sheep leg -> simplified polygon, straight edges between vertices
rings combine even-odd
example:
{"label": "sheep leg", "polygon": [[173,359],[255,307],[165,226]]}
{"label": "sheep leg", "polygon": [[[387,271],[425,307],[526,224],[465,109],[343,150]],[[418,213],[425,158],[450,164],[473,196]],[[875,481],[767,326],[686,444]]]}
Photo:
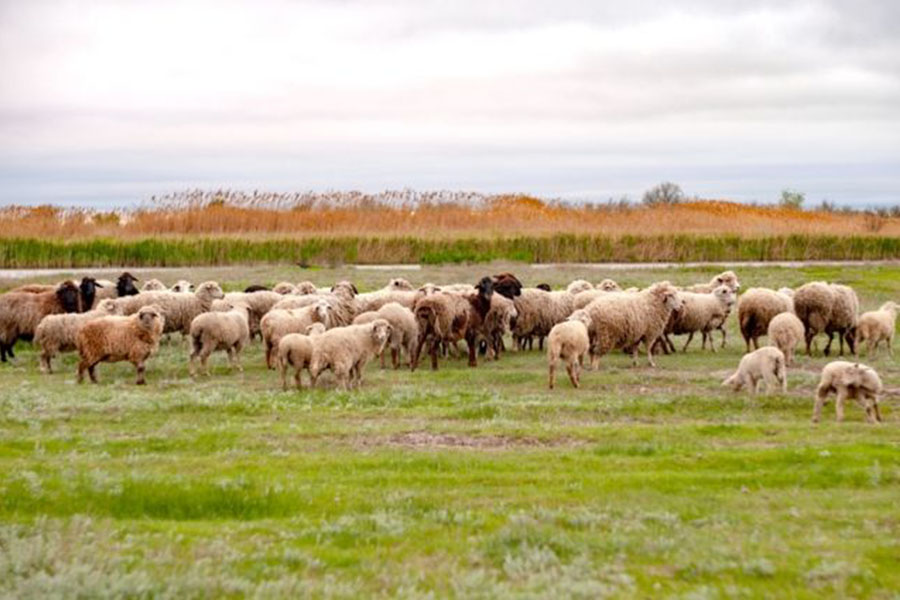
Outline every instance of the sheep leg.
{"label": "sheep leg", "polygon": [[380,359],[380,368],[385,370],[386,366],[386,358],[384,349],[382,349],[382,351],[378,354]]}
{"label": "sheep leg", "polygon": [[813,336],[808,328],[805,332],[805,339],[807,355],[811,357],[811,344]]}
{"label": "sheep leg", "polygon": [[411,353],[410,360],[410,365],[411,371],[415,371],[417,366],[420,355],[426,340],[424,335],[420,335],[418,339],[414,352]]}
{"label": "sheep leg", "polygon": [[[278,366],[280,371],[280,375],[282,384],[282,388],[285,392],[287,389],[287,385],[286,376],[288,364],[287,366],[287,360],[280,360]],[[296,372],[299,373],[299,370]]]}
{"label": "sheep leg", "polygon": [[549,389],[554,389],[555,378],[556,362],[557,362],[555,357],[551,357],[549,361],[548,385]]}
{"label": "sheep leg", "polygon": [[84,373],[88,367],[88,363],[83,359],[79,361],[77,373],[77,383],[83,383],[84,377]]}
{"label": "sheep leg", "polygon": [[302,367],[295,369],[294,377],[295,385],[298,390],[302,390],[302,380],[301,376],[302,372]]}
{"label": "sheep leg", "polygon": [[724,325],[719,327],[720,332],[721,331],[722,335],[722,339],[721,348],[725,349],[726,345],[727,332],[724,326]]}
{"label": "sheep leg", "polygon": [[[652,345],[644,341],[645,347],[646,345],[646,350],[648,361],[651,367],[656,368],[656,364],[653,359],[653,349]],[[635,366],[637,363],[637,357],[639,349],[639,344],[635,344],[633,351],[633,359]]]}
{"label": "sheep leg", "polygon": [[234,369],[241,370],[237,360],[236,354],[233,347],[226,348],[226,351],[228,356],[229,366]]}
{"label": "sheep leg", "polygon": [[438,370],[438,357],[439,345],[440,345],[437,341],[433,341],[430,348],[431,362],[431,366],[434,371]]}
{"label": "sheep leg", "polygon": [[693,338],[694,334],[693,332],[689,332],[688,338],[682,350],[682,352],[686,352],[688,346],[691,342]]}
{"label": "sheep leg", "polygon": [[52,374],[51,357],[49,353],[42,352],[40,357],[41,361],[41,370],[46,373]]}
{"label": "sheep leg", "polygon": [[143,361],[135,363],[137,379],[136,380],[136,385],[146,385],[145,374],[145,365]]}
{"label": "sheep leg", "polygon": [[879,403],[878,405],[877,397],[872,397],[871,405],[872,409],[875,419],[878,423],[882,422],[882,418],[880,414]]}
{"label": "sheep leg", "polygon": [[273,369],[274,367],[273,361],[274,347],[274,343],[270,340],[265,340],[265,356],[266,364],[268,369]]}
{"label": "sheep leg", "polygon": [[813,423],[819,423],[823,406],[827,403],[830,386],[826,385],[821,385],[817,388],[814,407],[814,412],[812,420]]}
{"label": "sheep leg", "polygon": [[872,401],[873,399],[867,394],[862,394],[858,395],[856,399],[861,408],[865,411],[866,418],[868,422],[873,424],[877,422],[874,416],[872,406],[873,402]]}
{"label": "sheep leg", "polygon": [[467,336],[466,340],[468,347],[468,367],[477,367],[477,349],[478,345],[476,341],[474,336]]}
{"label": "sheep leg", "polygon": [[15,358],[14,350],[15,340],[14,341],[8,344],[6,348],[9,358]]}
{"label": "sheep leg", "polygon": [[828,342],[823,352],[824,356],[829,356],[830,354],[830,350],[833,340],[833,332],[827,333],[828,337]]}
{"label": "sheep leg", "polygon": [[842,388],[838,390],[835,404],[836,412],[836,422],[842,422],[844,418],[844,402],[848,395],[846,388]]}
{"label": "sheep leg", "polygon": [[577,373],[575,371],[576,366],[575,365],[575,361],[570,358],[567,362],[566,369],[573,387],[578,388],[579,384]]}

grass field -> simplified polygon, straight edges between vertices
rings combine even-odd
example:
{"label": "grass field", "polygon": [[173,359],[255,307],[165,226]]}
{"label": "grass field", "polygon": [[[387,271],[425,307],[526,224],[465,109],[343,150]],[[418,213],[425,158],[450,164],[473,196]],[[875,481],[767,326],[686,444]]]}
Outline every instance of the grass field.
{"label": "grass field", "polygon": [[[0,597],[136,597],[446,597],[898,597],[900,549],[900,364],[884,355],[872,361],[893,393],[883,400],[885,424],[869,427],[854,404],[842,426],[834,423],[833,403],[819,426],[811,426],[812,396],[825,357],[802,358],[789,375],[789,393],[754,398],[728,393],[718,383],[733,369],[744,350],[732,318],[728,348],[715,354],[699,351],[697,341],[687,354],[659,357],[659,368],[633,367],[622,353],[603,358],[600,371],[584,373],[580,391],[563,379],[552,394],[546,388],[546,360],[539,352],[514,353],[471,370],[461,361],[442,362],[440,371],[383,371],[370,364],[361,391],[336,392],[328,374],[322,390],[281,392],[275,374],[264,369],[258,344],[244,354],[245,372],[228,372],[223,355],[213,355],[213,376],[192,381],[187,374],[186,349],[175,338],[149,365],[147,387],[136,388],[129,365],[100,365],[98,386],[74,384],[75,357],[67,354],[57,374],[39,375],[34,351],[20,343],[15,363],[0,369]],[[572,267],[536,271],[521,265],[431,267],[404,274],[415,282],[473,281],[486,273],[512,268],[529,286],[544,280],[558,286],[580,275],[596,282],[608,275],[629,286],[666,278],[680,284],[708,280],[714,268],[616,272]],[[859,268],[741,269],[742,287],[794,285],[818,278],[853,284],[866,310],[900,296],[900,266]],[[257,267],[147,273],[165,280],[215,278],[234,289],[250,283],[311,279],[322,285],[347,276],[369,289],[382,286],[389,272]]]}

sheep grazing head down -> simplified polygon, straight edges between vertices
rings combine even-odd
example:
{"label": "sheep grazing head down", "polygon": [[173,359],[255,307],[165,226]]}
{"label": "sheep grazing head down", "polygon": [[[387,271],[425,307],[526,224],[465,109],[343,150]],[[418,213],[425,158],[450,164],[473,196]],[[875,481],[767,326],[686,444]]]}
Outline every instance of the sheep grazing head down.
{"label": "sheep grazing head down", "polygon": [[132,295],[136,295],[140,292],[134,284],[140,280],[126,271],[119,276],[116,287],[118,296],[121,297]]}
{"label": "sheep grazing head down", "polygon": [[55,293],[64,312],[71,313],[79,312],[79,308],[80,290],[72,281],[65,281],[59,285]]}

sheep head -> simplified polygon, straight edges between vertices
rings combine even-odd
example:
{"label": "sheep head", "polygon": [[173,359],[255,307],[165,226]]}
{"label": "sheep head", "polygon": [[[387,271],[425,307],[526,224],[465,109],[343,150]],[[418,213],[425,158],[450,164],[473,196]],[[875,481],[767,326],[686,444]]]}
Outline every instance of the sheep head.
{"label": "sheep head", "polygon": [[334,309],[332,305],[323,300],[316,303],[313,308],[313,315],[317,322],[324,324],[326,327],[331,321]]}
{"label": "sheep head", "polygon": [[492,278],[493,288],[497,293],[511,299],[521,295],[522,283],[511,273],[506,272],[496,275]]}
{"label": "sheep head", "polygon": [[140,280],[128,272],[124,272],[118,278],[116,287],[118,296],[121,297],[138,294],[140,292],[134,284]]}
{"label": "sheep head", "polygon": [[93,307],[96,293],[96,288],[103,288],[93,277],[84,277],[81,281],[79,287],[82,304],[82,308],[85,313]]}
{"label": "sheep head", "polygon": [[161,332],[164,326],[164,318],[158,306],[153,304],[141,308],[137,314],[137,320],[140,327],[147,331],[157,331]]}
{"label": "sheep head", "polygon": [[403,291],[411,291],[414,289],[411,283],[407,280],[403,278],[392,278],[388,284],[388,288],[392,290]]}
{"label": "sheep head", "polygon": [[63,312],[70,313],[79,312],[80,290],[72,281],[65,281],[58,286],[55,293],[60,305],[63,309]]}
{"label": "sheep head", "polygon": [[296,293],[300,295],[308,295],[317,293],[316,285],[309,281],[304,281],[296,284]]}
{"label": "sheep head", "polygon": [[572,321],[577,321],[583,323],[586,327],[590,328],[592,320],[588,312],[582,309],[580,309],[575,311],[569,316],[567,320]]}
{"label": "sheep head", "polygon": [[186,280],[179,280],[176,284],[172,286],[171,291],[178,293],[189,293],[194,291],[194,285],[190,282]]}
{"label": "sheep head", "polygon": [[682,310],[684,303],[678,292],[678,290],[667,281],[652,284],[648,291],[655,297],[670,311],[678,311]]}
{"label": "sheep head", "polygon": [[371,323],[372,329],[372,339],[375,341],[377,350],[380,353],[389,339],[392,332],[392,328],[386,319],[377,319]]}
{"label": "sheep head", "polygon": [[297,286],[289,282],[283,281],[275,285],[272,289],[273,292],[283,295],[296,294],[297,290]]}
{"label": "sheep head", "polygon": [[317,335],[323,333],[326,329],[325,324],[317,322],[310,325],[306,327],[305,334],[308,336],[312,336]]}
{"label": "sheep head", "polygon": [[331,292],[344,299],[351,300],[359,293],[355,285],[351,282],[344,280],[337,283],[331,288]]}
{"label": "sheep head", "polygon": [[214,281],[206,281],[199,285],[195,293],[197,297],[210,301],[224,298],[224,294],[219,284]]}
{"label": "sheep head", "polygon": [[621,291],[621,287],[614,280],[606,278],[597,285],[597,289],[607,292]]}
{"label": "sheep head", "polygon": [[733,307],[736,301],[736,295],[734,290],[725,285],[720,285],[712,291],[713,295],[725,306],[729,308]]}
{"label": "sheep head", "polygon": [[715,286],[724,285],[735,291],[740,291],[740,285],[737,277],[734,272],[729,270],[722,273],[715,277],[711,283]]}
{"label": "sheep head", "polygon": [[546,283],[541,283],[536,286],[536,289],[540,289],[548,292],[552,291],[552,289],[550,285]]}

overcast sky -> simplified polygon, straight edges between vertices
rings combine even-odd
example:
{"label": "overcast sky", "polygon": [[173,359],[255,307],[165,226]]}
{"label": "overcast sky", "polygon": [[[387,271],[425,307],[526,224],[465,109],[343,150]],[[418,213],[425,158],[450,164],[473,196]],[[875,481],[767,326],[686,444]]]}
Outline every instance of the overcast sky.
{"label": "overcast sky", "polygon": [[199,186],[290,191],[411,188],[517,192],[576,199],[639,198],[645,189],[662,180],[676,181],[689,195],[773,202],[784,187],[805,191],[810,204],[826,199],[847,205],[900,204],[900,4],[897,0],[811,1],[694,0],[680,1],[407,1],[106,2],[0,1],[0,203],[57,203],[108,207],[134,204],[155,195]]}

